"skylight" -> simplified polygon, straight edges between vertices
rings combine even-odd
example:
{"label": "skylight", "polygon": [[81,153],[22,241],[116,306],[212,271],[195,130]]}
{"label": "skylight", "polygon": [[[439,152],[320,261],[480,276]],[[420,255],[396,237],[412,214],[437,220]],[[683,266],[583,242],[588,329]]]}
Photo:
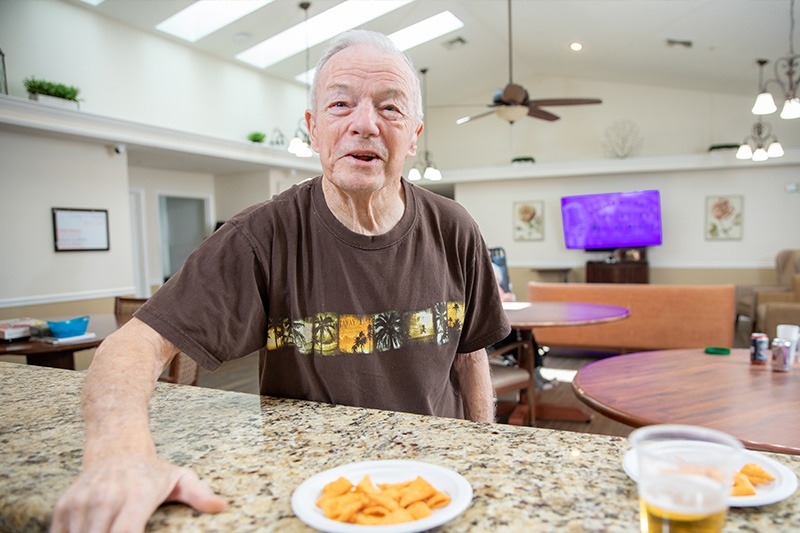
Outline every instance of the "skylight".
{"label": "skylight", "polygon": [[270,3],[275,0],[199,0],[160,23],[155,28],[159,30],[189,42],[195,42]]}
{"label": "skylight", "polygon": [[[424,43],[456,30],[464,26],[463,22],[449,11],[445,11],[393,33],[388,36],[401,51],[405,51]],[[310,84],[313,80],[315,72],[314,68],[295,77],[298,82]]]}
{"label": "skylight", "polygon": [[342,32],[356,27],[401,7],[414,0],[348,0],[307,20],[308,26],[304,22],[294,26],[236,55],[237,59],[259,68],[265,68],[305,50],[307,46],[313,46],[329,39]]}

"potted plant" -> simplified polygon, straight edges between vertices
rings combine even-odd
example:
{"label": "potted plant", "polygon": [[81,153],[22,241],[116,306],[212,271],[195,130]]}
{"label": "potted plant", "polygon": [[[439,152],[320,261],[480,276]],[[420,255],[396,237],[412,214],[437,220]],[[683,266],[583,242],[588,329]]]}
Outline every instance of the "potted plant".
{"label": "potted plant", "polygon": [[23,80],[24,85],[29,95],[30,99],[69,107],[78,108],[78,96],[81,90],[76,87],[35,78],[36,77],[28,77]]}
{"label": "potted plant", "polygon": [[265,139],[266,135],[262,132],[258,131],[254,131],[249,134],[247,138],[252,142],[255,143],[263,143]]}

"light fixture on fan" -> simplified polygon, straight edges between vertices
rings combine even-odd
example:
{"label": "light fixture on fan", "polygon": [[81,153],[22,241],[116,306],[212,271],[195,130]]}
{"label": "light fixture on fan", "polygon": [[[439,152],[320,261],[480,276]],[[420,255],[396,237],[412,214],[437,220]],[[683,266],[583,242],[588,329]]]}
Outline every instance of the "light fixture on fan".
{"label": "light fixture on fan", "polygon": [[[752,109],[752,113],[756,115],[764,115],[774,113],[777,109],[772,94],[766,90],[766,86],[772,83],[777,83],[782,89],[785,100],[780,116],[784,119],[791,119],[800,118],[800,96],[798,92],[800,85],[800,54],[795,53],[793,46],[793,35],[795,22],[794,13],[794,0],[790,2],[790,18],[789,51],[786,56],[778,58],[774,64],[775,78],[769,80],[759,87],[760,92]],[[763,67],[767,60],[759,60],[759,64]],[[778,72],[781,67],[785,72]]]}
{"label": "light fixture on fan", "polygon": [[[430,152],[428,148],[427,131],[427,126],[423,130],[423,135],[424,149],[422,161],[416,161],[410,170],[407,179],[410,181],[417,181],[423,178],[427,180],[438,181],[442,179],[442,175],[432,160]],[[424,85],[423,89],[424,93],[424,106],[423,113],[427,114],[427,68],[421,68],[420,71],[422,75]]]}
{"label": "light fixture on fan", "polygon": [[760,116],[752,129],[752,134],[745,138],[743,142],[740,146],[736,154],[736,159],[750,159],[757,162],[773,158],[784,156],[784,151],[781,144],[773,133],[770,124],[762,121]]}
{"label": "light fixture on fan", "polygon": [[[304,120],[302,117],[298,122],[298,126],[293,137],[289,143],[288,152],[298,157],[311,157],[313,152],[310,146],[310,138],[304,127]],[[304,25],[306,33],[306,46],[305,53],[306,73],[310,71],[309,61],[310,51],[308,44],[308,10],[311,4],[310,2],[300,2],[299,7],[304,10]],[[307,101],[310,106],[309,97],[309,86],[306,82]]]}

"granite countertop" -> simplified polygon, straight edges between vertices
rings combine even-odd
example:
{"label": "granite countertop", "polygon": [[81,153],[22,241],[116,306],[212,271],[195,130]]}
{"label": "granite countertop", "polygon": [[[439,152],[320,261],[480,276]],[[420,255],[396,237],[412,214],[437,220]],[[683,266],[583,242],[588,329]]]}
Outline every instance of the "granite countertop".
{"label": "granite countertop", "polygon": [[[457,518],[436,530],[450,532],[485,531],[638,531],[638,507],[635,483],[622,472],[621,459],[630,444],[623,438],[489,424],[256,396],[247,394],[159,383],[151,403],[151,425],[160,456],[171,462],[192,468],[231,504],[219,515],[199,515],[186,506],[173,504],[160,507],[148,524],[148,531],[265,531],[302,532],[313,531],[292,514],[290,494],[308,477],[327,469],[357,461],[385,459],[405,459],[434,463],[454,470],[466,478],[474,490],[472,505]],[[0,362],[0,443],[4,463],[0,472],[0,531],[46,531],[54,502],[79,471],[84,437],[78,402],[84,373]],[[730,509],[727,531],[800,531],[800,496],[796,493],[783,501],[769,506]],[[800,456],[766,454],[800,474]]]}

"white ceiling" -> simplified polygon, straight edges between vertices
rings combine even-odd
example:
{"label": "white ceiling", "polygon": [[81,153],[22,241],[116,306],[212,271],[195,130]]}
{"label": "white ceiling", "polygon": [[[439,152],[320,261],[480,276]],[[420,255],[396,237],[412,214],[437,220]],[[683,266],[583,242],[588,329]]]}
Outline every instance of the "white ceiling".
{"label": "white ceiling", "polygon": [[[541,77],[581,78],[746,95],[756,95],[758,80],[757,57],[775,59],[789,52],[790,0],[513,0],[514,81],[522,82],[534,98],[571,96],[592,97],[577,90],[569,95],[535,93],[535,81]],[[508,82],[507,4],[505,0],[417,0],[362,27],[388,33],[448,9],[464,22],[464,28],[408,51],[417,66],[428,68],[428,105],[489,104],[493,91]],[[296,0],[279,0],[191,45],[154,30],[156,24],[189,4],[192,0],[155,1],[109,0],[94,8],[76,0],[66,0],[121,22],[252,69],[233,56],[292,25],[302,22],[304,15]],[[294,83],[293,77],[305,70],[305,54],[300,53],[263,71]],[[311,0],[310,17],[337,4],[342,0]],[[580,53],[571,52],[567,46],[576,39],[585,45]],[[311,62],[313,67],[325,44],[311,48]],[[667,39],[692,41],[692,47],[667,45]],[[459,36],[467,44],[452,49],[444,45]],[[242,42],[234,37],[244,33],[251,36]],[[465,105],[465,114],[476,111]]]}

